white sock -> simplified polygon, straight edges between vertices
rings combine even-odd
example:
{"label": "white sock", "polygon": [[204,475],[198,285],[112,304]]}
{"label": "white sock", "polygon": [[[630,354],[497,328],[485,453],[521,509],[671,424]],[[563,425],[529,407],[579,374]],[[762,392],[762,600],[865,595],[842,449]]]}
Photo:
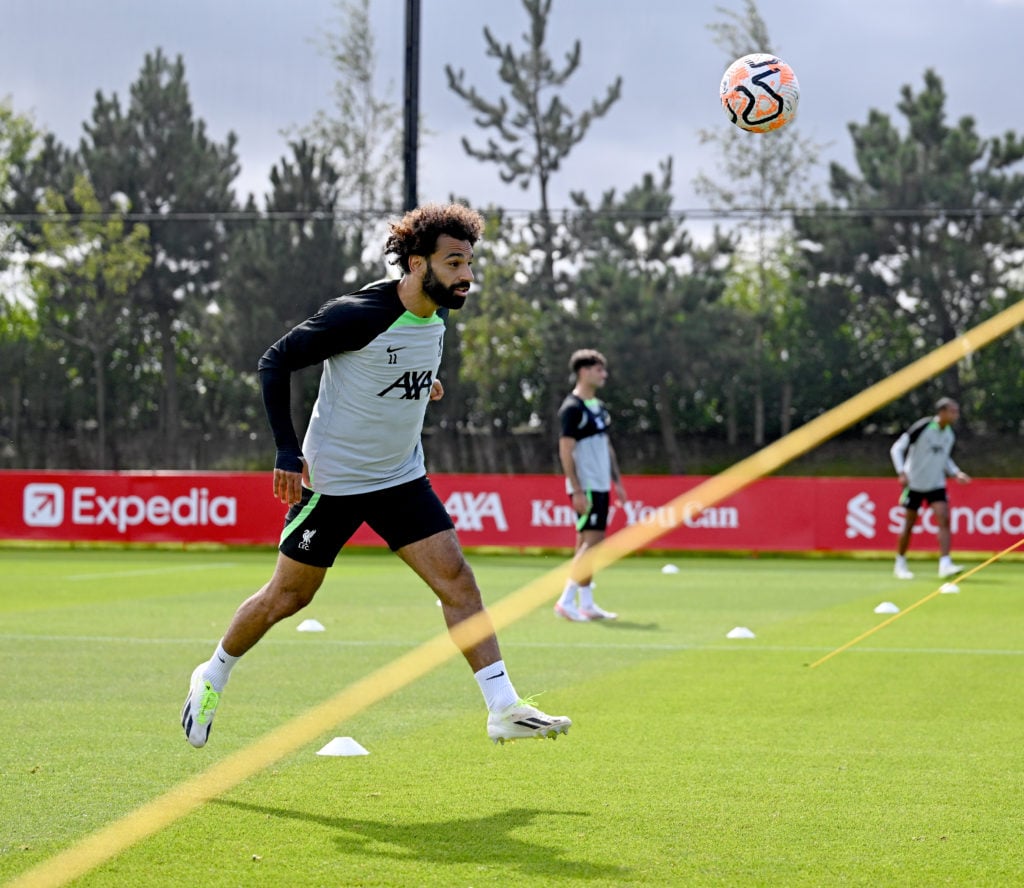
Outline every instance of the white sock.
{"label": "white sock", "polygon": [[498,712],[517,702],[518,697],[511,683],[503,660],[499,660],[473,674],[478,683],[483,694],[489,712]]}
{"label": "white sock", "polygon": [[906,557],[903,555],[896,555],[896,566],[906,566]]}
{"label": "white sock", "polygon": [[594,603],[593,592],[593,584],[588,584],[579,586],[579,590],[580,608],[587,608],[592,607]]}
{"label": "white sock", "polygon": [[951,564],[952,562],[951,556],[947,555],[940,556],[940,566],[945,566]]}
{"label": "white sock", "polygon": [[224,651],[222,643],[218,643],[217,649],[204,669],[203,678],[210,683],[215,691],[221,692],[226,685],[232,669],[240,658],[228,654]]}
{"label": "white sock", "polygon": [[566,605],[575,606],[575,601],[578,588],[578,585],[574,580],[568,580],[559,600],[559,604]]}

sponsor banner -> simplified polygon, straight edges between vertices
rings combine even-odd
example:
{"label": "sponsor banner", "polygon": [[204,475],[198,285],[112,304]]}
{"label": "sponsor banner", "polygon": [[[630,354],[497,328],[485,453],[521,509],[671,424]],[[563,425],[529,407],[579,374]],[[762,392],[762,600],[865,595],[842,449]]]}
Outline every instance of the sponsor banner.
{"label": "sponsor banner", "polygon": [[[0,471],[0,538],[26,540],[252,544],[276,545],[287,510],[271,496],[271,473],[89,472],[38,472]],[[663,531],[648,547],[663,549],[776,551],[887,551],[893,548],[903,520],[898,484],[892,478],[806,478],[772,477],[759,480],[720,503],[688,513],[671,502],[706,479],[695,476],[627,476],[627,502],[612,504],[609,532],[640,522],[650,523]],[[575,518],[559,475],[432,475],[432,483],[452,517],[464,545],[522,548],[560,548],[573,546]],[[1013,479],[979,479],[968,485],[949,484],[954,548],[961,551],[1001,550],[1024,536],[1024,481]],[[933,515],[925,509],[915,529],[914,548],[934,549],[937,530]],[[353,539],[354,545],[383,545],[379,538],[364,526]]]}

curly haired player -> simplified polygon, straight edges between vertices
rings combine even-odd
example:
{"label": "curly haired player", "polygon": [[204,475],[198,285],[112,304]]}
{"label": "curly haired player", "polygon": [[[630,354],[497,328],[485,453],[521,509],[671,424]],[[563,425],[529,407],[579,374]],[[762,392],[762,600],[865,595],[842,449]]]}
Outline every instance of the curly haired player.
{"label": "curly haired player", "polygon": [[[386,251],[403,272],[400,280],[380,281],[332,300],[269,348],[258,363],[264,402],[277,449],[273,480],[274,496],[289,506],[272,579],[239,606],[213,656],[194,670],[181,720],[188,742],[199,748],[207,742],[212,720],[232,668],[274,624],[308,606],[342,548],[364,521],[435,591],[450,630],[467,619],[486,614],[472,569],[465,559],[451,519],[426,476],[421,434],[428,401],[444,396],[437,376],[443,349],[444,321],[438,309],[459,309],[465,302],[473,280],[473,247],[484,229],[480,215],[463,205],[428,205],[413,210],[391,226]],[[570,718],[545,714],[516,695],[492,628],[489,635],[460,647],[479,684],[488,709],[487,732],[493,741],[551,737],[568,732]],[[290,415],[290,381],[293,371],[322,363],[320,389],[301,448]]]}

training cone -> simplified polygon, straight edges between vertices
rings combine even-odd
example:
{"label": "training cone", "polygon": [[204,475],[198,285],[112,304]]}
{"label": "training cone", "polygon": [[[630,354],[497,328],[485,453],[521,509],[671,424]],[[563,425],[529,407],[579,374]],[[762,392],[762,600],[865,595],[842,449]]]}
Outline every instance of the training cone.
{"label": "training cone", "polygon": [[297,626],[297,631],[304,632],[320,632],[325,631],[325,627],[321,623],[314,619],[305,619]]}
{"label": "training cone", "polygon": [[873,610],[877,614],[893,614],[901,612],[898,606],[891,602],[882,602]]}
{"label": "training cone", "polygon": [[749,629],[745,627],[739,626],[729,631],[726,637],[730,639],[750,639],[755,638],[755,634]]}
{"label": "training cone", "polygon": [[661,572],[664,574],[675,574],[679,573],[679,567],[673,564],[667,564],[662,567]]}
{"label": "training cone", "polygon": [[959,586],[954,583],[944,583],[940,588],[940,594],[954,594],[959,593]]}
{"label": "training cone", "polygon": [[317,755],[330,756],[350,756],[367,755],[370,753],[365,748],[351,737],[336,737],[317,752]]}

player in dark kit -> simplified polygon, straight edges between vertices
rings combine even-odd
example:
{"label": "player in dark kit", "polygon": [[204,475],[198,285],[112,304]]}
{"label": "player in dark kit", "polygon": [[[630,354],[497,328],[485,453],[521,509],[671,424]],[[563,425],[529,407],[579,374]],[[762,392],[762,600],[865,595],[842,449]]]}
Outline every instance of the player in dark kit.
{"label": "player in dark kit", "polygon": [[[420,437],[428,402],[444,396],[437,376],[443,349],[444,322],[436,310],[461,308],[472,283],[473,247],[484,225],[478,213],[455,204],[422,206],[392,225],[386,249],[403,271],[401,280],[381,281],[331,301],[273,345],[258,362],[265,406],[277,449],[272,490],[288,506],[275,572],[269,582],[240,606],[212,657],[194,669],[181,720],[189,744],[205,746],[219,700],[234,665],[274,624],[309,605],[342,547],[365,521],[427,583],[439,599],[449,630],[473,616],[487,617],[473,572],[464,558],[452,521],[427,479]],[[493,741],[554,737],[572,725],[568,717],[547,715],[516,695],[492,629],[482,640],[459,645],[483,693],[488,710],[487,733]],[[293,371],[323,363],[318,395],[303,444],[300,448],[290,415],[290,379]]]}

